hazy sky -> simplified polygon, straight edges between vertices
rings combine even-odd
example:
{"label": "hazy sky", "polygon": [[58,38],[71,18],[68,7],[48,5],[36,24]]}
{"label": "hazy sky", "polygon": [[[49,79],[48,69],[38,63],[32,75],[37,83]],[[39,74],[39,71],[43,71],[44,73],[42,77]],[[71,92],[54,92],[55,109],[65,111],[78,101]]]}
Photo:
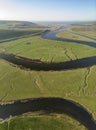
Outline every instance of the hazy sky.
{"label": "hazy sky", "polygon": [[77,20],[83,21],[88,20],[86,21],[96,20],[96,0],[0,0],[0,20],[15,20],[38,21],[79,21]]}

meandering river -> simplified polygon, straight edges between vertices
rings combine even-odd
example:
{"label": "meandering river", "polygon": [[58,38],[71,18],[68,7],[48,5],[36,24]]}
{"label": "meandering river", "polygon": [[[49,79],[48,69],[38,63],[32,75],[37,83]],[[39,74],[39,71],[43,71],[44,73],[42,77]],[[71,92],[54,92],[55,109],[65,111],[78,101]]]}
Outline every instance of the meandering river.
{"label": "meandering river", "polygon": [[54,40],[66,42],[70,42],[73,43],[86,45],[92,47],[96,48],[96,42],[89,41],[91,42],[86,41],[76,40],[64,38],[57,37],[56,35],[60,32],[64,31],[64,29],[59,29],[61,30],[57,29],[59,30],[50,30],[52,31],[49,30],[42,33],[41,37],[45,39]]}
{"label": "meandering river", "polygon": [[17,56],[13,54],[0,53],[0,58],[1,58],[9,62],[14,64],[15,65],[16,65],[21,68],[26,69],[34,70],[41,71],[39,70],[48,71],[52,70],[55,71],[59,70],[57,71],[64,70],[75,69],[89,67],[95,65],[96,65],[96,56],[89,57],[76,60],[69,61],[56,63],[54,62],[49,63],[51,62],[43,62],[39,60],[34,60],[27,58],[19,56]]}
{"label": "meandering river", "polygon": [[[16,101],[12,103],[6,104],[1,104],[0,107],[0,118],[4,120],[5,119],[9,118],[11,116],[18,116],[28,112],[31,112],[42,111],[46,113],[53,113],[66,114],[73,117],[88,128],[88,130],[96,130],[96,123],[93,118],[91,114],[82,106],[79,104],[72,101],[60,98],[36,98],[32,99],[29,99]],[[43,62],[39,60],[34,60],[23,57],[17,56],[13,54],[0,53],[0,58],[24,68],[29,68],[33,70],[42,70],[46,71],[53,70],[60,70],[75,69],[80,68],[89,67],[93,65],[96,65],[96,56],[83,58],[81,59],[74,60],[65,62],[55,63],[51,63]],[[59,30],[55,30],[57,31],[46,31],[46,32],[42,34],[42,38],[44,38],[54,40],[70,42],[72,43],[75,42],[79,44],[82,44],[90,46],[96,48],[96,44],[91,42],[82,41],[65,39],[66,38],[57,38],[56,35],[57,34]]]}
{"label": "meandering river", "polygon": [[96,130],[95,127],[96,129],[96,124],[92,116],[84,107],[79,104],[72,101],[60,98],[36,98],[32,99],[15,101],[16,102],[12,103],[0,105],[0,118],[2,119],[6,119],[10,117],[11,116],[18,116],[28,112],[32,112],[41,111],[46,114],[47,113],[51,113],[66,114],[74,118],[84,125],[89,129],[87,130]]}

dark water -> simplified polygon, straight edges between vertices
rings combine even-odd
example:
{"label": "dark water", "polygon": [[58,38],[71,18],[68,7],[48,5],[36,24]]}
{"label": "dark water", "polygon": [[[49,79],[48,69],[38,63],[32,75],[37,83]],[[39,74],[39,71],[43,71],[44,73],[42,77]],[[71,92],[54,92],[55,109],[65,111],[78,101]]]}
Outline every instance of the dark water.
{"label": "dark water", "polygon": [[74,43],[74,42],[78,44],[82,44],[85,45],[96,48],[96,42],[91,42],[85,41],[75,40],[71,39],[63,38],[56,37],[56,34],[57,36],[58,32],[62,32],[62,30],[64,31],[63,27],[62,29],[59,29],[54,31],[49,31],[49,30],[43,33],[42,33],[41,37],[45,39],[54,40],[61,41]]}
{"label": "dark water", "polygon": [[1,58],[7,61],[16,65],[18,65],[18,67],[23,68],[28,68],[32,70],[36,70],[38,71],[42,70],[44,71],[55,70],[53,71],[60,70],[64,70],[75,69],[89,67],[95,65],[96,65],[96,56],[84,58],[76,60],[63,62],[58,63],[54,63],[53,61],[53,63],[43,62],[39,60],[34,60],[18,56],[12,54],[0,53],[0,58]]}
{"label": "dark water", "polygon": [[36,99],[31,99],[19,101],[16,101],[13,103],[0,105],[0,118],[2,119],[6,119],[10,117],[10,115],[13,116],[18,116],[28,112],[32,112],[41,111],[47,113],[54,113],[65,114],[65,113],[70,116],[74,118],[84,125],[89,129],[87,130],[96,130],[95,127],[96,129],[96,124],[90,113],[88,113],[88,111],[80,105],[72,101],[60,98],[34,98]]}

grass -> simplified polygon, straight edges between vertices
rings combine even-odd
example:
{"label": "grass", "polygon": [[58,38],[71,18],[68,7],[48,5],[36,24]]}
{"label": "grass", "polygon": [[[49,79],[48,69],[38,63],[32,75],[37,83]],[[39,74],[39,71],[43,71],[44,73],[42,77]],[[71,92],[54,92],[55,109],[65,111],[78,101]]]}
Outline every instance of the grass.
{"label": "grass", "polygon": [[[61,42],[46,40],[44,40],[38,37],[31,37],[33,38],[29,37],[31,38],[24,38],[14,41],[14,43],[13,45],[13,41],[9,42],[8,42],[5,44],[0,44],[0,50],[1,52],[4,51],[8,53],[15,53],[13,54],[24,56],[30,58],[37,59],[41,59],[43,61],[48,61],[50,62],[51,60],[55,62],[65,61],[69,60],[65,53],[65,50],[64,49],[66,48],[68,54],[73,60],[76,59],[76,55],[79,59],[80,58],[88,57],[96,55],[96,49],[94,48],[83,45],[78,44],[74,43]],[[26,44],[29,43],[30,43],[30,45]]]}
{"label": "grass", "polygon": [[[96,118],[96,106],[95,102],[96,90],[95,84],[96,84],[95,76],[96,78],[96,66],[92,67],[91,70],[90,75],[87,80],[88,84],[88,87],[85,94],[83,93],[84,81],[84,75],[87,69],[82,69],[63,71],[59,72],[59,71],[54,72],[48,71],[50,72],[39,71],[41,72],[32,71],[28,71],[20,70],[19,68],[15,68],[11,66],[7,63],[4,62],[6,61],[1,60],[0,65],[0,84],[2,84],[2,86],[0,86],[0,99],[2,99],[2,102],[6,102],[7,101],[21,99],[37,97],[62,97],[64,98],[73,100],[80,103],[81,104],[94,115],[94,118]],[[79,83],[78,81],[79,79]]]}
{"label": "grass", "polygon": [[[80,36],[79,34],[75,34],[71,32],[62,32],[57,35],[59,37],[63,37],[64,38],[76,40],[87,41],[95,41],[89,38],[83,37],[85,36]],[[86,31],[83,31],[85,33],[82,33],[82,31],[81,31],[79,32],[82,34],[89,34],[88,32],[86,33],[85,32]],[[92,34],[92,31],[91,32]],[[94,33],[94,35],[95,35],[95,34]]]}
{"label": "grass", "polygon": [[0,130],[18,130],[16,129],[21,130],[63,130],[61,129],[68,130],[86,130],[86,128],[79,124],[77,121],[73,120],[67,116],[66,115],[60,116],[62,115],[53,115],[49,116],[47,115],[44,115],[40,116],[35,116],[25,117],[27,118],[23,117],[22,117],[11,119],[7,122],[6,122],[1,125],[0,126]]}
{"label": "grass", "polygon": [[5,122],[1,124],[0,125],[0,130],[8,130],[8,124],[9,123]]}
{"label": "grass", "polygon": [[96,30],[91,31],[93,30],[88,30],[86,31],[79,31],[80,33],[90,36],[96,37]]}
{"label": "grass", "polygon": [[81,25],[77,25],[71,26],[71,30],[72,30],[79,33],[89,36],[94,37],[95,39],[96,35],[96,21],[95,23],[87,24],[82,25],[81,23]]}
{"label": "grass", "polygon": [[2,42],[6,40],[14,39],[18,39],[18,38],[30,35],[39,33],[43,30],[31,29],[32,30],[27,29],[23,30],[24,29],[0,29],[0,42]]}

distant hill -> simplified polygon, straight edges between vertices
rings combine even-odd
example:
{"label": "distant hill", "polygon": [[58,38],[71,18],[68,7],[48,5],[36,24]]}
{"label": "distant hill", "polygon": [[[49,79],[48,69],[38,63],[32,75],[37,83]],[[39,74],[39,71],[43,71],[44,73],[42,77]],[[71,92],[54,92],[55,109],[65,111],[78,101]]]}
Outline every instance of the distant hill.
{"label": "distant hill", "polygon": [[30,27],[34,28],[39,27],[43,27],[39,25],[31,22],[23,21],[10,21],[0,20],[0,27],[4,27],[13,28],[32,28]]}

